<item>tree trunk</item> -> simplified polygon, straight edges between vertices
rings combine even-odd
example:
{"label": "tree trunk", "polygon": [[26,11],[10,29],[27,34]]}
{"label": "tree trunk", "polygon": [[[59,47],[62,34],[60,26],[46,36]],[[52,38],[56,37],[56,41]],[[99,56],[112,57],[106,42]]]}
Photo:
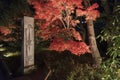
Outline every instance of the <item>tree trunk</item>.
{"label": "tree trunk", "polygon": [[[87,27],[88,39],[88,43],[89,41],[90,48],[92,52],[92,56],[94,60],[94,65],[97,67],[99,67],[101,63],[101,58],[100,53],[97,46],[95,36],[94,27],[93,20],[88,20],[87,23]],[[84,4],[86,7],[90,6],[90,1],[88,0],[84,0]]]}
{"label": "tree trunk", "polygon": [[91,51],[92,51],[92,58],[93,56],[95,66],[99,66],[101,63],[101,57],[97,46],[95,37],[94,28],[93,21],[92,20],[88,20],[87,23],[87,27],[88,39]]}

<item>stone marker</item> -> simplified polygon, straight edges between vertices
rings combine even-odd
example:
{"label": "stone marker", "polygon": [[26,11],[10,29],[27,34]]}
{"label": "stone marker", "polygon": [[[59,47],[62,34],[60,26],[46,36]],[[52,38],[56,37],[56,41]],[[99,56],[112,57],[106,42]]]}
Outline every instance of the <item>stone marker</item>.
{"label": "stone marker", "polygon": [[22,64],[24,68],[23,67],[23,72],[24,74],[28,72],[32,69],[34,68],[34,18],[30,17],[24,16],[23,23],[23,40],[22,55]]}

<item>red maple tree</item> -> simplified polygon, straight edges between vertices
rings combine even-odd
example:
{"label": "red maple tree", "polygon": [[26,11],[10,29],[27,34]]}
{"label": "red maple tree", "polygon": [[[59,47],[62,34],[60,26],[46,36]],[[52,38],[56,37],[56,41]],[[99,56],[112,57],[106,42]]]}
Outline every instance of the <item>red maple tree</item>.
{"label": "red maple tree", "polygon": [[[89,53],[91,52],[89,48],[89,46],[87,46],[85,42],[83,42],[82,38],[80,34],[80,33],[75,30],[75,26],[81,22],[77,19],[72,18],[74,17],[77,18],[79,16],[83,16],[87,17],[85,18],[86,20],[93,19],[91,20],[96,20],[96,18],[100,16],[99,12],[95,9],[98,8],[98,4],[96,3],[91,6],[87,8],[84,7],[82,3],[82,0],[45,0],[47,1],[41,0],[31,0],[31,3],[34,7],[36,15],[35,14],[35,19],[39,19],[40,21],[38,25],[40,29],[40,30],[37,35],[43,38],[43,40],[47,40],[50,39],[51,41],[51,43],[49,49],[52,50],[60,51],[68,50],[72,52],[73,54],[78,55],[82,54]],[[71,15],[74,14],[76,15]]]}

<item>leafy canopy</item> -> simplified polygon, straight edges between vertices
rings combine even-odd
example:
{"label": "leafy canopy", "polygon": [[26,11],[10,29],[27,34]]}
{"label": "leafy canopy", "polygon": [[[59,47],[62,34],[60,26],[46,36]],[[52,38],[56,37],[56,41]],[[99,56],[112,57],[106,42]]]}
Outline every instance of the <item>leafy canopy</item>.
{"label": "leafy canopy", "polygon": [[100,16],[99,12],[95,9],[98,8],[98,4],[96,3],[91,6],[87,8],[82,4],[82,0],[46,0],[48,1],[40,0],[31,0],[30,4],[32,4],[35,10],[36,16],[35,14],[35,19],[38,19],[39,21],[40,22],[36,24],[39,26],[40,30],[37,35],[38,36],[39,36],[44,40],[51,40],[51,43],[49,49],[51,50],[55,50],[60,52],[66,50],[68,50],[72,52],[73,54],[78,55],[86,53],[91,53],[89,46],[88,47],[84,41],[83,43],[82,37],[79,32],[76,31],[75,28],[80,22],[78,18],[80,16],[85,16],[85,20],[96,20],[96,18]]}

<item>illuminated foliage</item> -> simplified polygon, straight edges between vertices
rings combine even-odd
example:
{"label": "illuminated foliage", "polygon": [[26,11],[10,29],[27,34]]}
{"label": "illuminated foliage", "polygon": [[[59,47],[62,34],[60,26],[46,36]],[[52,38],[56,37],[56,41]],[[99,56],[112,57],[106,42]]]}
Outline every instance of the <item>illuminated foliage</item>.
{"label": "illuminated foliage", "polygon": [[96,20],[96,18],[100,16],[99,12],[95,9],[98,8],[98,4],[96,3],[91,6],[87,8],[85,8],[82,4],[82,0],[46,0],[48,1],[40,0],[31,0],[30,4],[31,3],[35,9],[35,14],[36,12],[35,19],[38,19],[40,22],[36,25],[40,26],[40,30],[37,35],[38,36],[40,36],[43,40],[47,40],[49,39],[51,40],[50,49],[51,50],[61,51],[68,50],[72,52],[74,54],[78,55],[86,53],[90,53],[89,46],[86,45],[85,42],[83,42],[81,34],[75,30],[76,25],[80,23],[80,21],[78,19],[79,16],[85,16],[85,20]]}
{"label": "illuminated foliage", "polygon": [[5,42],[9,41],[13,41],[16,40],[12,37],[8,35],[12,34],[12,28],[14,28],[14,26],[10,26],[8,27],[4,26],[0,26],[0,33],[1,37],[0,35],[0,41],[7,41]]}

